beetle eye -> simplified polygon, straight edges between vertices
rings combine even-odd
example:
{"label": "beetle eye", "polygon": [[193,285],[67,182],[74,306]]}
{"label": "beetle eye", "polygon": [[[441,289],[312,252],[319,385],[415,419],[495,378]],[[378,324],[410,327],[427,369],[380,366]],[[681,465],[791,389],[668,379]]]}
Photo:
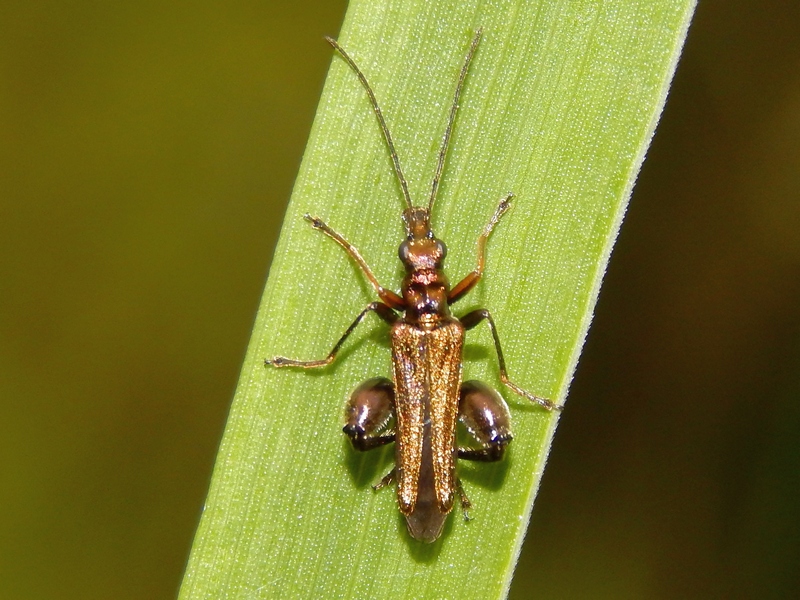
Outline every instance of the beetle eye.
{"label": "beetle eye", "polygon": [[441,241],[437,239],[437,250],[440,255],[442,261],[445,258],[447,254],[447,248],[445,244]]}
{"label": "beetle eye", "polygon": [[410,251],[407,241],[403,241],[399,247],[398,252],[399,259],[404,263],[407,263],[409,259],[409,255]]}

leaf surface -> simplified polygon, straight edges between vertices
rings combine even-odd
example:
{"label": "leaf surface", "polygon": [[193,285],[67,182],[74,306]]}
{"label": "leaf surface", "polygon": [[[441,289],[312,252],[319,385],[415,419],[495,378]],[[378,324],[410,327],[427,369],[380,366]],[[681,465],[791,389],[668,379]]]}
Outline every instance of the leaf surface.
{"label": "leaf surface", "polygon": [[[392,448],[357,455],[341,433],[344,401],[361,380],[391,374],[387,328],[372,315],[355,331],[333,365],[316,371],[264,368],[264,357],[323,358],[360,310],[376,297],[362,275],[337,245],[308,226],[302,214],[320,216],[358,248],[385,287],[397,290],[402,274],[396,251],[403,235],[402,198],[382,136],[363,89],[343,60],[334,57],[286,216],[179,597],[184,598],[500,598],[506,595],[558,417],[503,389],[489,332],[483,325],[468,334],[463,379],[481,379],[500,390],[511,406],[516,439],[502,464],[459,464],[460,475],[474,508],[467,524],[454,509],[440,540],[427,546],[409,538],[391,490],[374,493],[369,487],[393,466]],[[339,40],[366,73],[383,108],[416,205],[426,202],[456,78],[474,30],[481,26],[485,34],[468,76],[433,217],[434,232],[448,244],[447,272],[453,284],[475,267],[475,241],[502,196],[513,190],[516,200],[490,240],[485,279],[455,307],[458,315],[478,307],[488,308],[496,319],[511,379],[534,394],[564,402],[591,317],[602,277],[637,174],[664,102],[695,2],[689,0],[428,2],[404,0],[352,1]]]}

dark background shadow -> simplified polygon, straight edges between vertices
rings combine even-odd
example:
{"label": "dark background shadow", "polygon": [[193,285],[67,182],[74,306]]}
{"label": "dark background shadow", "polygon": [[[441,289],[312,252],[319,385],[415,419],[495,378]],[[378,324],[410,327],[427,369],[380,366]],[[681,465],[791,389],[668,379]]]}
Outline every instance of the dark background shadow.
{"label": "dark background shadow", "polygon": [[[274,244],[331,55],[321,37],[338,32],[345,2],[215,4],[6,2],[0,17],[0,469],[0,598],[172,598],[179,585]],[[800,596],[800,77],[800,4],[784,0],[701,2],[660,128],[644,167],[606,279],[593,326],[553,448],[512,592],[512,598],[787,598]]]}

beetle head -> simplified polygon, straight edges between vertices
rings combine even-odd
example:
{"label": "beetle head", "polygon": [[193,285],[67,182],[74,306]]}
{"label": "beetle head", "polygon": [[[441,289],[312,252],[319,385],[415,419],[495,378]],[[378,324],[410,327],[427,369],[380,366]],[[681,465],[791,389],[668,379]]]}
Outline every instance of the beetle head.
{"label": "beetle head", "polygon": [[406,227],[407,239],[402,242],[399,249],[399,257],[408,271],[420,270],[441,269],[447,250],[445,244],[436,238],[430,228],[430,214],[428,209],[423,207],[412,207],[403,211],[402,217]]}

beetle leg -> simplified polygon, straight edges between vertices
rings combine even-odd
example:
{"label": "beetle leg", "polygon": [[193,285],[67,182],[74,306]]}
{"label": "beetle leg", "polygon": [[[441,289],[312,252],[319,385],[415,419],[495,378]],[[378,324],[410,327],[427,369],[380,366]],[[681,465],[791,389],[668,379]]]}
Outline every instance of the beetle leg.
{"label": "beetle leg", "polygon": [[303,218],[310,223],[313,228],[322,232],[337,242],[360,267],[382,301],[394,309],[399,310],[403,310],[404,306],[402,298],[396,293],[382,287],[362,256],[359,251],[340,234],[331,228],[323,221],[317,217],[306,214]]}
{"label": "beetle leg", "polygon": [[459,411],[459,421],[463,423],[469,433],[480,445],[479,449],[467,448],[458,448],[458,458],[467,460],[487,462],[498,461],[502,459],[506,448],[513,438],[510,425],[511,418],[507,404],[499,394],[484,383],[472,380],[464,382],[461,387]]}
{"label": "beetle leg", "polygon": [[396,468],[393,468],[390,472],[381,479],[378,483],[373,485],[372,487],[375,492],[391,484],[395,481],[396,477]]}
{"label": "beetle leg", "polygon": [[476,268],[457,284],[453,287],[448,296],[448,303],[452,304],[463,297],[478,283],[482,276],[485,265],[485,258],[486,244],[493,230],[505,212],[510,208],[510,203],[514,194],[510,193],[501,200],[495,212],[485,227],[478,239],[477,264]]}
{"label": "beetle leg", "polygon": [[499,365],[501,381],[516,393],[539,405],[548,410],[560,410],[564,407],[549,400],[532,394],[526,391],[511,381],[508,376],[499,338],[495,324],[489,311],[485,309],[477,309],[463,316],[460,320],[466,329],[472,329],[482,321],[486,320],[489,326],[493,338]]}
{"label": "beetle leg", "polygon": [[[355,449],[361,451],[367,451],[395,441],[395,431],[383,431],[394,415],[394,385],[388,378],[376,377],[368,380],[359,385],[352,394],[347,404],[346,411],[346,423],[342,430],[349,437]],[[393,483],[396,475],[396,468],[392,470],[372,487],[376,491]]]}
{"label": "beetle leg", "polygon": [[468,512],[472,507],[471,503],[466,494],[464,490],[460,479],[456,477],[456,486],[464,519],[466,521],[470,521],[471,519]]}
{"label": "beetle leg", "polygon": [[369,312],[373,311],[385,321],[390,324],[394,323],[397,319],[396,313],[388,306],[380,302],[372,302],[358,315],[339,340],[325,359],[305,361],[295,360],[280,356],[264,360],[265,366],[284,367],[315,368],[322,367],[332,363],[341,347],[349,336],[365,316]]}
{"label": "beetle leg", "polygon": [[358,386],[351,395],[346,407],[346,423],[342,430],[350,439],[354,448],[360,451],[366,451],[395,441],[395,431],[385,431],[386,426],[394,415],[394,387],[391,381],[385,378],[378,377],[367,380]]}

